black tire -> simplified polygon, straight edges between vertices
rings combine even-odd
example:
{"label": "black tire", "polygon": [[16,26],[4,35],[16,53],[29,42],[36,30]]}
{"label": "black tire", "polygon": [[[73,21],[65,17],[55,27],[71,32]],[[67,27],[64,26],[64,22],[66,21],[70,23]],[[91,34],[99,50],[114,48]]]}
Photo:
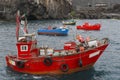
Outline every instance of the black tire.
{"label": "black tire", "polygon": [[53,62],[51,58],[47,57],[49,58],[45,58],[44,60],[44,64],[47,66],[53,65],[52,64]]}
{"label": "black tire", "polygon": [[17,61],[16,64],[17,67],[20,68],[24,68],[25,66],[24,62],[22,61]]}
{"label": "black tire", "polygon": [[60,67],[61,71],[63,72],[67,72],[69,70],[69,66],[66,64],[62,64]]}

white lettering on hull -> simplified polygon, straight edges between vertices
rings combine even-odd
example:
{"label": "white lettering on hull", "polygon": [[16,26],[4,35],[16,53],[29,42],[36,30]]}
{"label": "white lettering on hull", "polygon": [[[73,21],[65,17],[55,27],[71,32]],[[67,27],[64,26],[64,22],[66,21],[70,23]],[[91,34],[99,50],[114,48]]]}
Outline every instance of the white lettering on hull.
{"label": "white lettering on hull", "polygon": [[89,55],[89,58],[91,58],[100,54],[100,51],[96,51],[98,52],[95,52]]}

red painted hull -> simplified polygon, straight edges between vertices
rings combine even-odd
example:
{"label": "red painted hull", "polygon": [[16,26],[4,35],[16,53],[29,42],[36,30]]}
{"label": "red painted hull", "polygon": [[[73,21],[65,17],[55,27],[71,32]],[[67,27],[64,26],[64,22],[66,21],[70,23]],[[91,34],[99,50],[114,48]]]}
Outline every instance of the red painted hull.
{"label": "red painted hull", "polygon": [[80,26],[81,25],[75,27],[79,30],[100,30],[101,27],[100,24],[95,24],[97,25],[88,25],[90,26],[86,25]]}
{"label": "red painted hull", "polygon": [[[103,52],[108,45],[109,44],[105,44],[105,45],[100,46],[96,48],[92,49],[79,53],[75,53],[70,55],[62,56],[63,55],[59,56],[54,56],[52,57],[51,55],[52,63],[52,64],[48,66],[49,65],[44,64],[45,57],[43,56],[32,58],[21,60],[19,61],[23,61],[24,63],[24,67],[21,68],[17,66],[17,63],[19,60],[16,56],[6,56],[6,60],[7,66],[18,72],[33,74],[57,74],[55,75],[62,74],[67,74],[80,71],[83,70],[89,69],[89,68],[93,66]],[[63,64],[68,65],[66,66],[62,66]]]}

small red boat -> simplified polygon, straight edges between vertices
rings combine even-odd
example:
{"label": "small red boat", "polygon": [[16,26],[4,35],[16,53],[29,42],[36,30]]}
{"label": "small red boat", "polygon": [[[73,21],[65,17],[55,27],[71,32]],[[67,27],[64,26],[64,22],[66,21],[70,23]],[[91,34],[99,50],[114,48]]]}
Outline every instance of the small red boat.
{"label": "small red boat", "polygon": [[[12,70],[23,73],[33,74],[37,75],[44,74],[50,74],[48,75],[54,74],[58,75],[59,74],[67,74],[84,70],[91,68],[99,58],[104,51],[108,45],[109,44],[109,40],[106,38],[104,38],[100,40],[90,40],[83,42],[79,42],[70,41],[65,43],[63,47],[63,49],[58,50],[52,49],[54,48],[44,47],[37,47],[37,41],[35,37],[35,34],[30,34],[26,33],[26,34],[22,36],[24,37],[18,36],[18,32],[19,28],[17,28],[16,27],[17,44],[16,42],[17,50],[17,54],[15,55],[10,55],[10,54],[6,56],[6,60],[7,66],[11,68]],[[17,19],[17,27],[19,26],[19,18],[15,18]],[[55,44],[57,44],[56,42]]]}
{"label": "small red boat", "polygon": [[101,26],[102,25],[98,24],[91,25],[88,23],[84,23],[86,24],[81,25],[83,26],[79,25],[75,27],[79,30],[100,30]]}

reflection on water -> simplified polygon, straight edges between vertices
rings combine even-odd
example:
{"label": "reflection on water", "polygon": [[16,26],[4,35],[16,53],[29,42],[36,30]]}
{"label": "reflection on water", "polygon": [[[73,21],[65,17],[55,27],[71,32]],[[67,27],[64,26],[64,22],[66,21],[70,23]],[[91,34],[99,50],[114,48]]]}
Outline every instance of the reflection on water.
{"label": "reflection on water", "polygon": [[93,68],[95,67],[93,67],[89,69],[84,71],[73,73],[74,74],[61,75],[57,76],[59,75],[49,75],[51,76],[47,75],[41,75],[43,76],[39,75],[32,75],[20,73],[10,70],[12,69],[6,68],[6,72],[8,78],[9,77],[14,80],[101,80],[101,78],[99,77],[106,75],[104,74],[109,74],[109,72],[103,71],[97,71]]}
{"label": "reflection on water", "polygon": [[75,73],[69,75],[65,75],[60,78],[60,80],[93,80],[95,75],[95,73],[96,73],[94,68],[93,68],[83,71]]}
{"label": "reflection on water", "polygon": [[12,77],[12,79],[19,80],[30,80],[28,79],[37,80],[89,80],[87,79],[92,80],[94,80],[95,77],[98,76],[104,75],[104,72],[100,73],[102,72],[96,72],[94,68],[92,66],[92,68],[87,70],[75,73],[66,75],[64,75],[56,76],[58,75],[54,76],[56,75],[48,76],[50,75],[45,76],[47,75],[42,76],[38,75],[32,75],[24,74],[12,71],[11,69],[7,68],[6,67],[6,72],[9,77],[13,76]]}

